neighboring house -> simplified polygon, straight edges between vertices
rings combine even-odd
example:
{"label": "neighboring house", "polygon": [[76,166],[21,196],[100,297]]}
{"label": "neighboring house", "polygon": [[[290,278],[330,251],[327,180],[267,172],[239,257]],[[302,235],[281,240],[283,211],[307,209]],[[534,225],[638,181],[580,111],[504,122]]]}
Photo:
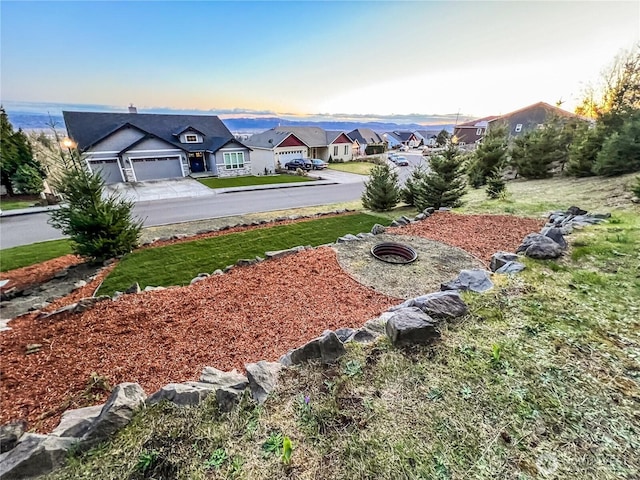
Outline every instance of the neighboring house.
{"label": "neighboring house", "polygon": [[330,159],[340,161],[349,161],[353,159],[353,141],[343,131],[327,131],[319,127],[295,126],[281,126],[273,129],[275,132],[286,133],[292,133],[308,147],[308,158],[317,158],[326,161]]}
{"label": "neighboring house", "polygon": [[250,149],[236,139],[217,116],[192,115],[138,114],[134,107],[129,107],[129,113],[62,112],[69,137],[76,143],[78,149],[91,171],[99,171],[107,184],[122,182],[134,182],[185,177],[192,173],[208,172],[212,175],[222,177],[256,174],[262,173],[264,166],[258,162],[251,162]]}
{"label": "neighboring house", "polygon": [[261,164],[267,165],[267,173],[271,173],[275,172],[276,168],[282,168],[288,161],[301,158],[309,158],[307,145],[303,142],[295,135],[289,132],[281,132],[271,129],[264,132],[252,135],[244,143],[252,149],[251,155],[252,161],[257,161]]}
{"label": "neighboring house", "polygon": [[353,130],[347,134],[349,138],[353,140],[354,144],[357,144],[357,150],[354,149],[354,154],[360,156],[366,155],[366,148],[370,145],[376,145],[383,146],[385,142],[379,134],[371,129],[367,128],[359,128]]}
{"label": "neighboring house", "polygon": [[484,136],[488,127],[489,122],[494,119],[499,118],[496,116],[489,116],[457,125],[456,125],[453,132],[452,141],[460,146],[473,145],[477,144]]}
{"label": "neighboring house", "polygon": [[383,138],[385,138],[388,144],[389,148],[393,148],[400,145],[404,145],[411,148],[417,147],[420,143],[420,141],[414,133],[410,131],[394,131],[383,134]]}
{"label": "neighboring house", "polygon": [[416,130],[414,133],[418,139],[420,143],[418,144],[421,145],[431,147],[435,147],[438,134],[442,130]]}

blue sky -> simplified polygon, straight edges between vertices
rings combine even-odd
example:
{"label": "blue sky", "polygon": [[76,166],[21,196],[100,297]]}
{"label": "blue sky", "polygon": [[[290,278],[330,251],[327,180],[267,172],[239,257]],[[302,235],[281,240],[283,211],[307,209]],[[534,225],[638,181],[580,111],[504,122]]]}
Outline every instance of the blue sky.
{"label": "blue sky", "polygon": [[125,106],[132,102],[141,109],[155,107],[225,111],[234,110],[297,115],[336,114],[465,114],[479,116],[502,113],[542,100],[552,103],[561,98],[573,109],[585,85],[596,80],[599,73],[622,48],[629,48],[640,41],[640,2],[428,2],[424,1],[296,2],[151,2],[17,2],[1,1],[1,101],[50,102]]}

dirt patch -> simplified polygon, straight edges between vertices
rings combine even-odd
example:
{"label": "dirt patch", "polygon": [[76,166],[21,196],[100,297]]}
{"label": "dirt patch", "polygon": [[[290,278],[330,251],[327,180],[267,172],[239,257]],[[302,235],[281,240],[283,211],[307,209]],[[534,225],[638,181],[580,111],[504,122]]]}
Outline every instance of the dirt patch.
{"label": "dirt patch", "polygon": [[[482,262],[463,250],[443,243],[415,236],[391,234],[382,234],[364,240],[335,245],[339,264],[358,282],[379,292],[394,297],[406,299],[440,290],[440,284],[453,279],[463,269],[484,268]],[[399,242],[411,246],[418,254],[417,260],[409,264],[391,264],[375,259],[370,252],[373,246],[383,242]]]}

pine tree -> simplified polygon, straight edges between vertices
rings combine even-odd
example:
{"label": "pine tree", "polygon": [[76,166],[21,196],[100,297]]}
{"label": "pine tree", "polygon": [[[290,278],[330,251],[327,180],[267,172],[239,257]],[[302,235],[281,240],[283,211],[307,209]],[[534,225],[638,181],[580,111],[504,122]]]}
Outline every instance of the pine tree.
{"label": "pine tree", "polygon": [[592,176],[596,173],[593,171],[597,156],[602,147],[606,134],[603,128],[600,125],[592,126],[585,124],[577,128],[573,142],[569,149],[569,160],[568,158],[566,173],[571,176],[582,177]]}
{"label": "pine tree", "polygon": [[457,147],[453,144],[449,144],[442,154],[434,156],[430,159],[430,172],[417,186],[415,197],[415,205],[419,210],[423,210],[428,207],[440,208],[441,207],[455,207],[461,204],[460,198],[465,194],[466,183],[463,170],[464,166],[464,159]]}
{"label": "pine tree", "polygon": [[502,173],[498,171],[492,175],[487,178],[486,187],[486,192],[487,196],[491,199],[495,199],[500,198],[506,190],[506,183],[502,177]]}
{"label": "pine tree", "polygon": [[365,190],[362,196],[362,203],[365,208],[375,211],[389,211],[397,205],[400,195],[400,189],[398,181],[398,174],[386,164],[374,166],[370,173],[369,179],[365,184]]}
{"label": "pine tree", "polygon": [[421,184],[428,173],[428,171],[423,165],[419,165],[413,169],[410,176],[406,179],[404,187],[401,190],[401,195],[402,201],[411,206],[415,205],[415,197],[417,189],[419,184]]}
{"label": "pine tree", "polygon": [[505,125],[500,125],[490,129],[475,151],[468,171],[469,181],[474,188],[478,188],[486,183],[488,178],[496,171],[502,170],[508,153],[507,130]]}
{"label": "pine tree", "polygon": [[625,120],[621,128],[608,137],[604,142],[601,149],[598,154],[594,166],[594,172],[599,175],[613,176],[631,172],[640,171],[640,111]]}

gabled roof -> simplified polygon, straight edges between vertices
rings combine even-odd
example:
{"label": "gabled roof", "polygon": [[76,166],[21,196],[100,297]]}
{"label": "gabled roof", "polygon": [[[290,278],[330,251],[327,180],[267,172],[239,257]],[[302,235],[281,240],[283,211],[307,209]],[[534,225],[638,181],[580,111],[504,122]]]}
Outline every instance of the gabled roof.
{"label": "gabled roof", "polygon": [[425,139],[428,139],[433,137],[437,137],[441,130],[416,130],[415,134],[416,133],[421,136]]}
{"label": "gabled roof", "polygon": [[409,141],[412,137],[415,137],[414,133],[410,131],[394,131],[388,133],[393,134],[394,138],[395,138],[403,142]]}
{"label": "gabled roof", "polygon": [[199,133],[204,136],[206,136],[204,133],[195,128],[190,125],[180,128],[172,135],[177,136],[178,136],[187,131],[193,131],[197,133]]}
{"label": "gabled roof", "polygon": [[353,130],[347,134],[352,140],[357,140],[359,144],[363,145],[366,144],[372,144],[383,143],[383,140],[378,133],[368,128],[359,128]]}
{"label": "gabled roof", "polygon": [[338,137],[330,138],[334,132],[328,132],[319,127],[295,126],[280,126],[273,129],[277,132],[287,132],[292,133],[309,147],[322,147],[327,146]]}
{"label": "gabled roof", "polygon": [[486,127],[487,123],[501,117],[493,115],[466,122],[456,125],[455,128],[471,128]]}
{"label": "gabled roof", "polygon": [[245,142],[246,145],[252,147],[266,149],[273,149],[277,147],[292,135],[297,139],[303,143],[303,141],[291,132],[286,132],[276,131],[274,128],[263,132],[255,134],[250,137]]}
{"label": "gabled roof", "polygon": [[[207,115],[181,115],[159,114],[122,113],[72,112],[64,110],[63,115],[66,127],[70,137],[77,143],[80,151],[85,151],[121,128],[136,128],[147,134],[153,135],[185,151],[209,151],[214,152],[234,138],[230,131],[217,116]],[[180,143],[174,134],[186,126],[198,131],[204,138],[203,143],[184,144]]]}
{"label": "gabled roof", "polygon": [[577,115],[572,113],[555,106],[549,104],[545,102],[537,102],[537,103],[530,105],[508,113],[503,115],[497,116],[487,121],[492,122],[499,120],[505,120],[511,117],[525,112],[529,110],[541,109],[549,113],[565,117],[570,117],[581,118]]}

